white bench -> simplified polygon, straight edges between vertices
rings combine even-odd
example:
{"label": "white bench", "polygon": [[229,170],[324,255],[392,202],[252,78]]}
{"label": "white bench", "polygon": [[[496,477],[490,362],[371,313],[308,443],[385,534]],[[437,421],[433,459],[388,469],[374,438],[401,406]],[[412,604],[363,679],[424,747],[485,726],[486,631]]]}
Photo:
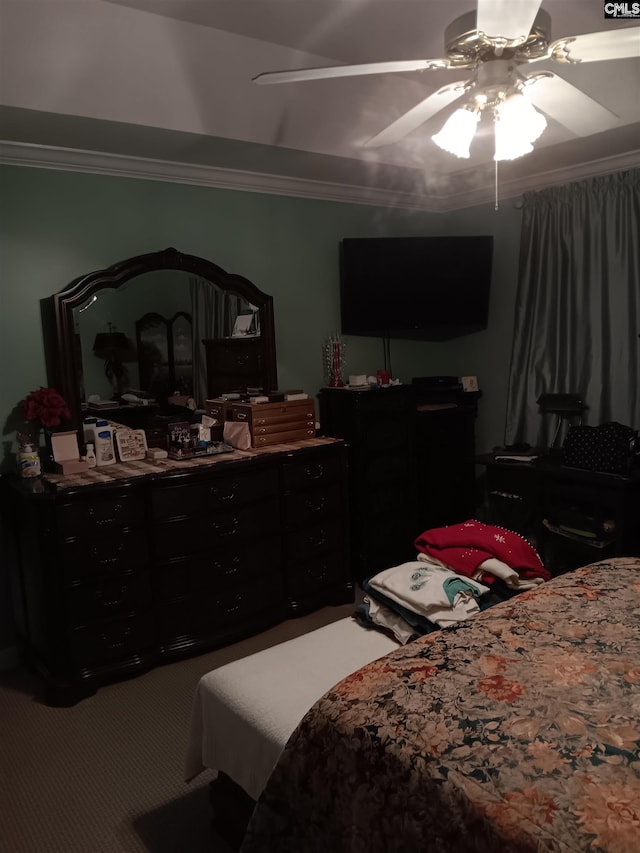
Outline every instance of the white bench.
{"label": "white bench", "polygon": [[398,643],[378,631],[366,629],[352,618],[348,617],[296,638],[222,666],[201,678],[196,689],[185,768],[185,778],[189,781],[208,768],[228,776],[254,800],[258,799],[287,741],[309,708],[329,689],[352,672],[398,647]]}

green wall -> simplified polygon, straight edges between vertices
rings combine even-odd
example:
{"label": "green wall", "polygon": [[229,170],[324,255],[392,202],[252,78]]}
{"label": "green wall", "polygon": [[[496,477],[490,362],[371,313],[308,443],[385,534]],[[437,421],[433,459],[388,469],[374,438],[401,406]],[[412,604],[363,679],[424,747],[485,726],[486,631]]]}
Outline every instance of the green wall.
{"label": "green wall", "polygon": [[[448,234],[495,234],[495,251],[489,327],[486,331],[441,344],[393,340],[391,350],[393,374],[407,382],[414,376],[440,374],[477,375],[482,392],[476,433],[479,452],[502,441],[519,246],[520,214],[509,201],[497,212],[489,205],[450,214],[432,214],[158,182],[20,167],[0,167],[0,423],[3,427],[11,410],[28,392],[47,382],[41,331],[40,300],[65,287],[74,278],[126,258],[172,246],[181,251],[205,257],[230,272],[240,273],[274,298],[280,387],[301,387],[314,395],[323,383],[322,345],[327,336],[339,329],[338,243],[345,236]],[[373,373],[384,364],[381,340],[349,337],[345,373]],[[0,651],[13,646],[7,577],[8,556],[0,544]],[[2,436],[1,464],[6,471],[16,444],[13,432]]]}
{"label": "green wall", "polygon": [[[393,340],[391,352],[394,375],[408,382],[413,376],[436,374],[477,374],[483,393],[478,420],[478,448],[483,451],[502,440],[521,213],[508,201],[496,213],[492,204],[449,214],[432,214],[141,180],[5,166],[0,169],[0,188],[2,196],[0,342],[3,369],[0,381],[0,423],[4,424],[13,406],[31,390],[46,382],[39,300],[63,288],[73,278],[125,258],[169,246],[207,258],[227,270],[244,275],[274,297],[280,387],[301,387],[314,394],[323,382],[322,345],[328,335],[339,329],[338,242],[344,236],[492,233],[496,238],[489,329],[445,344]],[[384,363],[381,340],[348,337],[346,373],[373,373]],[[13,447],[13,435],[3,435],[5,453]]]}

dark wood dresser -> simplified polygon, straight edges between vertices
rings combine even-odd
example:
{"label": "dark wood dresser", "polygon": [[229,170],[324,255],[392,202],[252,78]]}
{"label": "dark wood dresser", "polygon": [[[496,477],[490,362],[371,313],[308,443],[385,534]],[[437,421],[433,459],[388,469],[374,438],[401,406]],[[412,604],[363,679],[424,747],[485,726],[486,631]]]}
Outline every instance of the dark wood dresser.
{"label": "dark wood dresser", "polygon": [[414,539],[425,529],[461,522],[473,516],[476,504],[474,424],[479,393],[451,392],[421,387],[417,379],[413,384],[366,390],[323,388],[319,394],[320,423],[324,434],[345,439],[349,448],[350,513],[352,520],[351,546],[354,577],[361,580],[379,571],[415,557]]}
{"label": "dark wood dresser", "polygon": [[352,560],[357,579],[361,580],[381,570],[413,558],[415,551],[413,541],[419,533],[416,508],[417,483],[415,402],[410,388],[402,386],[379,390],[361,391],[322,389],[319,395],[320,420],[323,431],[328,435],[346,439],[349,447],[349,474],[352,527]]}
{"label": "dark wood dresser", "polygon": [[79,477],[36,482],[3,477],[5,517],[15,544],[15,591],[17,632],[24,660],[43,675],[47,704],[71,705],[104,683],[140,673],[156,665],[233,642],[294,615],[354,600],[349,561],[346,449],[342,441],[318,438],[185,462],[103,468]]}

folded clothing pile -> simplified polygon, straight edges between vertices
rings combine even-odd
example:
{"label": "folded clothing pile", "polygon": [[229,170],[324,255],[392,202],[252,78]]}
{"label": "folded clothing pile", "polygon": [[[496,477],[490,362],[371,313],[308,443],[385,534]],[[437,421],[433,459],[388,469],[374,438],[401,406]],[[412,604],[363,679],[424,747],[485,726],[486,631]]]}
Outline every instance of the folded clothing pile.
{"label": "folded clothing pile", "polygon": [[489,607],[525,590],[533,588],[551,578],[534,548],[519,534],[474,520],[463,523],[425,531],[414,541],[418,552],[416,559],[387,569],[363,581],[362,586],[367,594],[355,617],[363,624],[381,629],[403,643],[419,635],[458,623]]}

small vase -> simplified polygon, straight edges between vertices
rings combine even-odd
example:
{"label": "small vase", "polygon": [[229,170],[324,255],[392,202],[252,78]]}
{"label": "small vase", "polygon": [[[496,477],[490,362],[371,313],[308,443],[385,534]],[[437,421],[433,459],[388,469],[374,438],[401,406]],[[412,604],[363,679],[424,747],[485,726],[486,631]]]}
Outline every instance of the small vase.
{"label": "small vase", "polygon": [[344,382],[342,376],[342,370],[343,356],[341,342],[334,342],[333,345],[332,357],[331,378],[330,387],[344,387]]}
{"label": "small vase", "polygon": [[341,388],[345,385],[342,375],[342,370],[345,360],[345,346],[344,342],[337,334],[328,338],[324,345],[324,354],[328,387]]}
{"label": "small vase", "polygon": [[31,444],[25,443],[20,446],[17,455],[17,460],[19,473],[22,478],[36,478],[40,476],[41,472],[41,463],[38,448]]}

